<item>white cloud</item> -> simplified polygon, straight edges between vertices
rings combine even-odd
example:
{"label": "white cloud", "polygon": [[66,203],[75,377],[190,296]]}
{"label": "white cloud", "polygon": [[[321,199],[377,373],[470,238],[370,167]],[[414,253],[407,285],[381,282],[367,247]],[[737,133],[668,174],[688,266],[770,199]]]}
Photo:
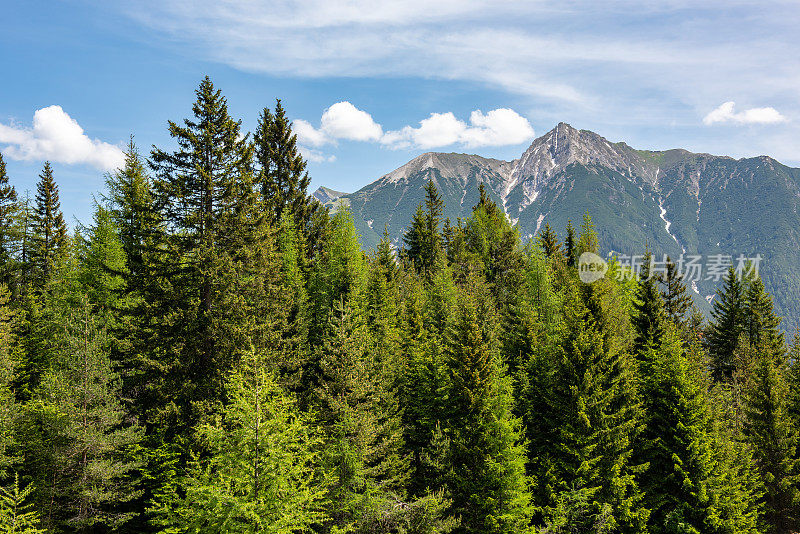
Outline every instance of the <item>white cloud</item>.
{"label": "white cloud", "polygon": [[744,110],[740,112],[735,112],[735,104],[732,100],[722,104],[707,114],[703,119],[703,124],[710,125],[717,123],[732,122],[742,124],[771,124],[785,122],[787,119],[772,107],[753,108]]}
{"label": "white cloud", "polygon": [[370,114],[357,108],[349,102],[345,101],[334,104],[326,109],[321,118],[321,131],[331,138],[361,141],[375,141],[380,139],[383,134],[382,127],[374,121]]}
{"label": "white cloud", "polygon": [[499,146],[520,144],[533,138],[535,133],[528,120],[511,109],[501,108],[492,110],[485,114],[479,110],[473,111],[470,116],[470,125],[456,118],[453,113],[434,113],[429,117],[421,121],[419,127],[406,126],[400,130],[387,132],[382,139],[383,143],[394,148],[411,147],[427,149],[459,144],[469,148],[489,146]]}
{"label": "white cloud", "polygon": [[306,160],[314,163],[333,162],[336,160],[336,156],[325,154],[318,150],[301,145],[298,145],[298,148],[301,154]]}
{"label": "white cloud", "polygon": [[27,128],[0,124],[0,144],[6,145],[2,152],[11,159],[28,161],[35,160],[46,160],[67,164],[88,164],[102,170],[113,170],[124,164],[124,153],[119,147],[87,136],[81,126],[59,106],[54,105],[37,110],[34,114],[32,128]]}
{"label": "white cloud", "polygon": [[327,144],[336,144],[338,139],[361,141],[377,141],[383,136],[383,128],[374,121],[370,114],[357,108],[351,102],[343,101],[332,105],[323,112],[320,122],[320,128],[315,128],[310,122],[300,119],[293,121],[293,128],[301,144],[317,147]]}

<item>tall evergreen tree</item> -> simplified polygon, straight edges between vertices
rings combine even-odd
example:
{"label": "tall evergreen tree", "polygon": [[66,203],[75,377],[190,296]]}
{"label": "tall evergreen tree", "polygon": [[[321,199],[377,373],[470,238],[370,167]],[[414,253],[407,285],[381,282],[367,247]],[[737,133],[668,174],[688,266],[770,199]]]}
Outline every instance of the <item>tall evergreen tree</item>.
{"label": "tall evergreen tree", "polygon": [[443,202],[436,187],[430,180],[425,187],[425,210],[423,211],[422,205],[418,206],[409,228],[403,238],[405,246],[403,254],[419,273],[432,274],[443,252],[442,237],[439,228],[443,211]]}
{"label": "tall evergreen tree", "polygon": [[683,275],[679,273],[677,265],[667,256],[665,272],[660,276],[661,288],[661,295],[664,302],[664,310],[667,318],[678,326],[684,326],[687,320],[686,314],[692,307],[692,300],[683,281]]}
{"label": "tall evergreen tree", "polygon": [[277,100],[274,114],[268,108],[264,108],[260,116],[254,137],[255,182],[260,189],[269,224],[276,227],[281,223],[283,211],[288,211],[293,215],[295,226],[302,236],[309,253],[319,252],[327,225],[327,210],[314,198],[306,193],[311,180],[306,170],[307,163],[300,154],[296,144],[297,137],[292,131],[291,124],[280,101]]}
{"label": "tall evergreen tree", "polygon": [[14,255],[18,246],[18,226],[15,219],[19,208],[17,194],[15,188],[10,184],[6,169],[6,164],[0,153],[0,283],[10,287],[12,280],[12,273],[15,269],[14,262]]}
{"label": "tall evergreen tree", "polygon": [[566,233],[567,233],[565,241],[565,250],[566,262],[568,267],[573,267],[577,265],[579,253],[578,252],[578,244],[576,241],[576,235],[570,219],[567,225]]}
{"label": "tall evergreen tree", "polygon": [[745,334],[745,300],[743,282],[733,268],[730,268],[724,282],[724,286],[718,290],[711,313],[712,321],[707,331],[706,342],[712,361],[713,377],[718,380],[729,379],[734,373],[734,354],[741,335]]}
{"label": "tall evergreen tree", "polygon": [[788,385],[785,377],[786,365],[782,352],[777,352],[767,343],[760,343],[758,353],[745,388],[744,399],[745,424],[744,431],[752,447],[765,489],[763,517],[769,533],[784,534],[795,532],[800,525],[800,452],[798,448],[800,434],[789,413],[789,396]]}
{"label": "tall evergreen tree", "polygon": [[640,274],[635,304],[636,313],[632,319],[636,332],[634,343],[634,350],[640,357],[647,352],[647,347],[654,347],[658,349],[661,345],[664,334],[664,303],[658,289],[658,280],[651,270],[652,254],[648,252],[644,257],[643,264]]}
{"label": "tall evergreen tree", "polygon": [[772,297],[766,292],[762,280],[756,276],[749,281],[744,297],[745,304],[744,319],[747,339],[752,347],[756,347],[763,351],[768,351],[782,360],[786,350],[783,334],[780,329],[781,318],[775,315],[773,307]]}
{"label": "tall evergreen tree", "polygon": [[58,188],[54,180],[52,169],[49,162],[46,161],[38,183],[32,219],[33,230],[30,251],[30,260],[33,266],[36,286],[40,288],[47,282],[52,273],[57,261],[67,244],[67,231],[60,205]]}
{"label": "tall evergreen tree", "polygon": [[447,490],[452,499],[451,514],[462,518],[458,533],[511,533],[526,530],[531,516],[529,485],[524,467],[526,453],[522,438],[521,422],[513,413],[513,399],[511,382],[499,357],[491,300],[476,284],[461,293],[456,319],[448,336],[447,352],[451,376],[449,396],[451,404],[446,431],[450,442],[444,478]]}
{"label": "tall evergreen tree", "polygon": [[546,223],[541,233],[538,237],[539,243],[546,256],[551,259],[560,257],[563,255],[562,246],[555,231],[551,228],[549,224]]}
{"label": "tall evergreen tree", "polygon": [[[235,275],[223,268],[240,255],[249,253],[248,246],[258,242],[259,221],[253,219],[254,206],[252,178],[250,174],[251,146],[246,136],[240,136],[240,122],[229,116],[227,101],[206,76],[197,89],[192,118],[184,120],[184,126],[169,121],[169,133],[179,146],[175,152],[169,152],[153,147],[150,164],[156,175],[154,186],[156,200],[165,224],[169,229],[159,270],[168,283],[162,287],[154,312],[164,319],[161,326],[161,398],[156,409],[177,430],[185,432],[197,423],[201,417],[218,408],[223,391],[224,376],[232,367],[235,357],[229,348],[233,339],[214,336],[220,327],[217,298],[231,298],[224,284],[237,282]],[[237,217],[240,224],[225,224]],[[246,310],[237,310],[238,315],[246,314]]]}

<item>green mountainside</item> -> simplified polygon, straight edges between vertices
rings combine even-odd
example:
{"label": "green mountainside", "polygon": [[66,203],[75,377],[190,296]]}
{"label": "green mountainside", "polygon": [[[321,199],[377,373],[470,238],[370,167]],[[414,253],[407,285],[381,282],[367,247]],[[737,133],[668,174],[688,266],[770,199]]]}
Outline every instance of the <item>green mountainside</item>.
{"label": "green mountainside", "polygon": [[[800,274],[796,268],[800,261],[800,169],[790,168],[766,156],[741,159],[693,153],[683,150],[652,151],[636,150],[623,143],[612,143],[595,133],[561,123],[548,133],[536,139],[519,159],[508,162],[465,154],[426,153],[352,194],[342,194],[322,188],[314,195],[328,205],[345,202],[350,205],[364,248],[374,248],[385,227],[396,246],[417,205],[423,201],[425,184],[432,179],[445,202],[445,216],[453,220],[468,216],[479,198],[478,187],[483,182],[493,200],[502,205],[524,240],[532,237],[547,223],[563,236],[568,219],[577,225],[586,210],[592,215],[605,251],[621,255],[641,254],[647,246],[657,256],[702,255],[704,265],[712,255],[730,255],[735,265],[738,256],[761,256],[760,270],[768,290],[775,296],[777,309],[785,316],[784,329],[794,330],[800,317]],[[703,271],[703,279],[695,281],[693,295],[701,309],[706,309],[720,282]]]}

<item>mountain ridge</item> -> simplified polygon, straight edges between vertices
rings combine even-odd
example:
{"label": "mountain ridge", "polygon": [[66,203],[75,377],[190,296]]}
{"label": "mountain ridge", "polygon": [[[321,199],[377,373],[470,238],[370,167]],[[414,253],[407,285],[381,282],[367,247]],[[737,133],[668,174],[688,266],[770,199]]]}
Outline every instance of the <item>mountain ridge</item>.
{"label": "mountain ridge", "polygon": [[[508,161],[461,153],[426,152],[350,194],[344,194],[325,204],[348,203],[365,248],[375,247],[385,226],[396,246],[417,205],[424,201],[424,185],[432,179],[445,202],[444,216],[455,221],[467,217],[478,200],[479,185],[484,183],[489,194],[518,228],[523,241],[531,238],[547,223],[561,233],[569,220],[577,222],[587,210],[596,224],[605,253],[640,254],[646,249],[675,258],[683,254],[717,255],[760,254],[764,259],[763,279],[791,328],[800,321],[800,274],[794,272],[800,263],[800,169],[789,167],[766,155],[740,159],[694,152],[679,148],[657,151],[631,148],[626,142],[611,142],[591,130],[580,130],[562,122],[532,142],[518,158]],[[717,280],[702,280],[692,286],[700,307],[715,293]]]}

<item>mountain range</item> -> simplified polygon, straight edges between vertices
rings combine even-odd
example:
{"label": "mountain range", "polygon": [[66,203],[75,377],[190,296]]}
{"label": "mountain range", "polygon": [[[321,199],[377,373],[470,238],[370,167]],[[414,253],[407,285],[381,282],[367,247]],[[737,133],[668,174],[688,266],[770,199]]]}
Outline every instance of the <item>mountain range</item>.
{"label": "mountain range", "polygon": [[[320,187],[313,195],[333,208],[349,205],[365,249],[376,246],[385,227],[396,246],[402,244],[402,235],[418,204],[424,201],[424,184],[433,180],[445,203],[444,215],[452,220],[468,217],[479,198],[479,187],[482,183],[493,200],[504,209],[524,241],[534,237],[547,222],[562,238],[568,219],[577,227],[586,211],[590,214],[598,232],[603,252],[619,255],[642,254],[647,246],[658,258],[701,255],[704,266],[721,254],[730,255],[735,265],[738,256],[761,257],[758,268],[768,290],[773,294],[777,310],[784,316],[783,328],[792,332],[800,323],[800,171],[766,156],[737,159],[676,149],[663,151],[637,150],[622,142],[613,143],[595,133],[562,123],[534,141],[517,160],[505,161],[467,154],[427,152],[351,194]],[[706,312],[720,282],[705,268],[702,277],[691,285],[697,305]]]}

